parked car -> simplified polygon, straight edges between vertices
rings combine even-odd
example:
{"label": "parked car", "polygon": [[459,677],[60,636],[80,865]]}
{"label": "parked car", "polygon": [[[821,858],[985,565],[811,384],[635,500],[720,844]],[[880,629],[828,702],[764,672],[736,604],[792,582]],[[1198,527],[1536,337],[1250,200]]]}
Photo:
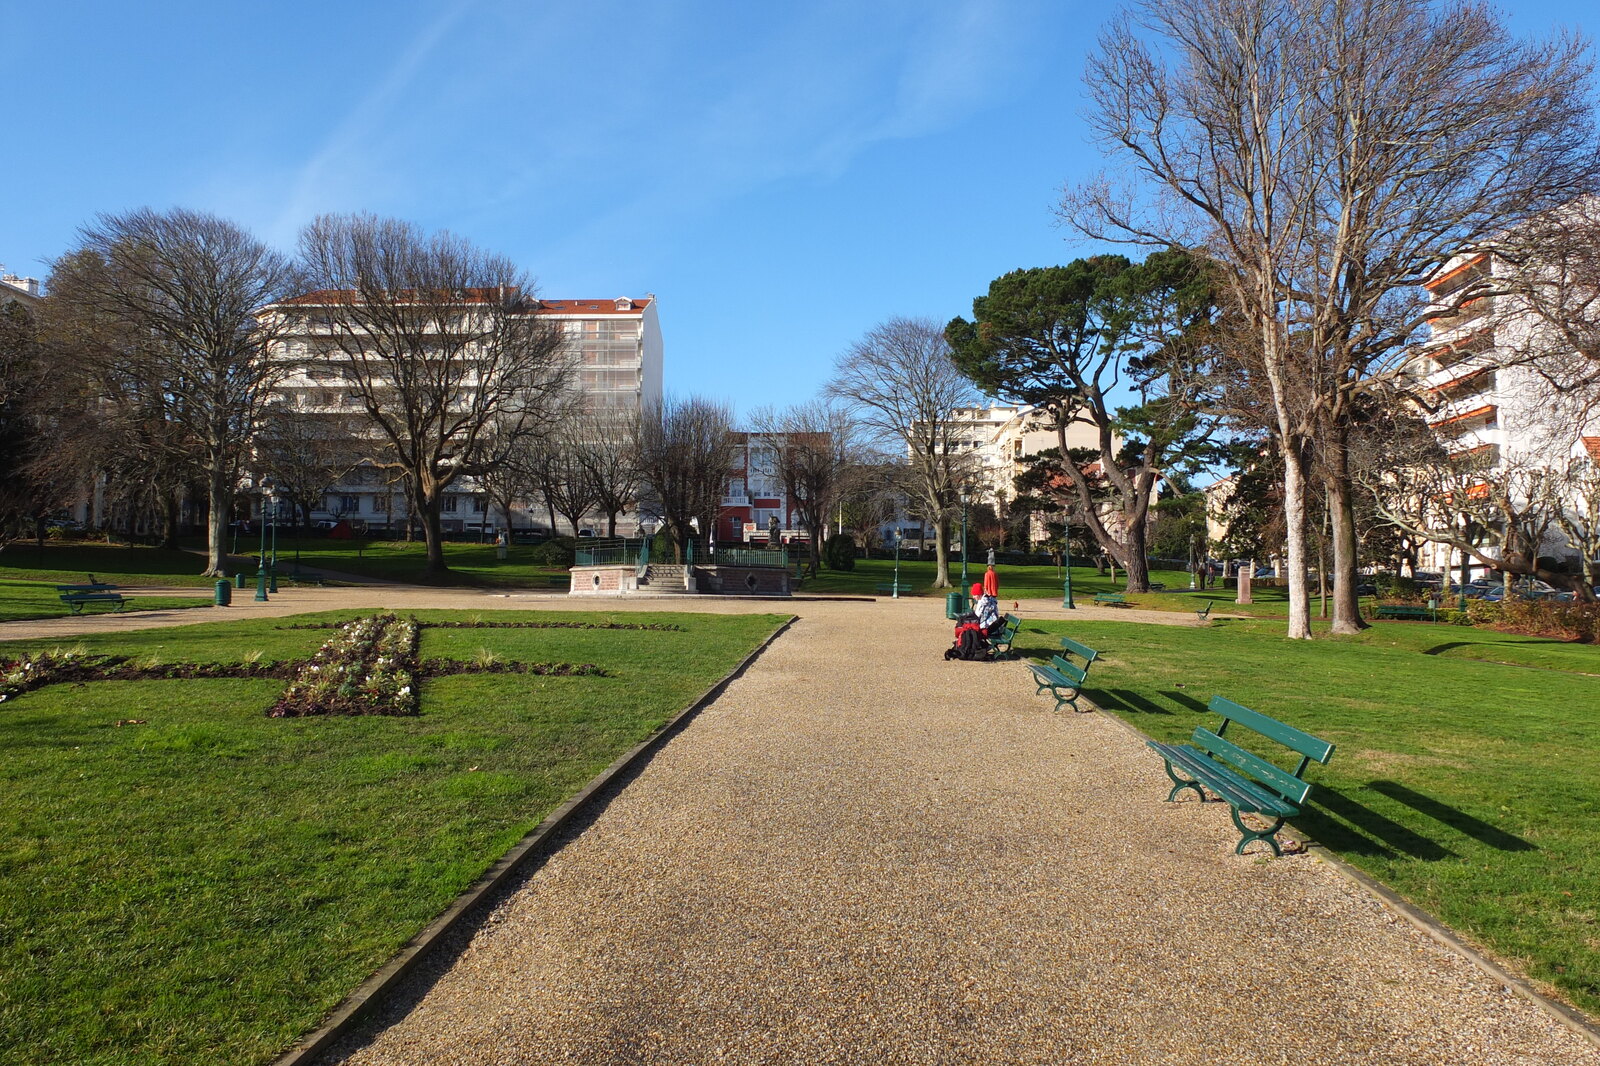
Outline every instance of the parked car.
{"label": "parked car", "polygon": [[1271,578],[1276,578],[1276,571],[1274,567],[1256,567],[1253,576],[1256,579]]}

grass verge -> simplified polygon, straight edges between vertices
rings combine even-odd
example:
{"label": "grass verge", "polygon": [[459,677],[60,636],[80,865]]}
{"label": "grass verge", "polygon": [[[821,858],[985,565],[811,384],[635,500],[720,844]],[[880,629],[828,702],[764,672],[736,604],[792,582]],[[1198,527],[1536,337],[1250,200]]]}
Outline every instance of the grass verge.
{"label": "grass verge", "polygon": [[[496,629],[424,630],[422,657],[597,663],[613,675],[604,678],[477,674],[425,681],[418,717],[264,718],[283,682],[244,680],[106,682],[39,689],[0,706],[0,734],[9,757],[0,766],[0,787],[10,799],[0,810],[0,1063],[241,1063],[268,1061],[310,1028],[551,810],[722,676],[782,621],[777,616],[641,615],[629,612],[617,621],[672,623],[669,630]],[[300,620],[266,619],[82,638],[82,650],[170,662],[302,658],[329,632],[278,628]],[[529,617],[502,613],[418,612],[419,620]],[[597,614],[540,613],[538,619],[598,620]]]}
{"label": "grass verge", "polygon": [[1106,622],[1029,622],[1016,642],[1019,653],[1043,658],[1065,632],[1101,651],[1086,696],[1161,741],[1182,740],[1202,721],[1210,695],[1223,695],[1338,744],[1333,761],[1309,771],[1315,784],[1309,809],[1295,828],[1594,1015],[1600,1012],[1600,826],[1590,815],[1600,783],[1600,721],[1590,710],[1600,704],[1600,648],[1427,623],[1381,623],[1356,637],[1291,643],[1271,621],[1222,622],[1205,629]]}
{"label": "grass verge", "polygon": [[[0,621],[10,621],[59,617],[71,614],[70,608],[63,603],[53,585],[35,581],[0,580]],[[122,612],[161,610],[208,606],[212,604],[212,598],[197,594],[186,596],[130,596],[122,607]],[[84,615],[104,613],[112,609],[108,604],[94,604],[84,607]]]}

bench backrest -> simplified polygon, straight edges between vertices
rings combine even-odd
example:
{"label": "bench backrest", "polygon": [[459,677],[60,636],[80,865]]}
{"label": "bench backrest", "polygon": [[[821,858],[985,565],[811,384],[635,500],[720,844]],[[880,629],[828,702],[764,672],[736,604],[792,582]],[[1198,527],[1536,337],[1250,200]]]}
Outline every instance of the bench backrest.
{"label": "bench backrest", "polygon": [[[1214,696],[1210,702],[1210,711],[1223,715],[1223,721],[1215,732],[1205,727],[1197,727],[1191,739],[1193,744],[1245,773],[1291,802],[1303,803],[1310,790],[1310,784],[1302,779],[1310,760],[1325,764],[1330,760],[1335,745],[1219,696]],[[1303,756],[1293,773],[1223,738],[1228,727],[1234,722]]]}
{"label": "bench backrest", "polygon": [[1084,660],[1083,670],[1086,671],[1091,663],[1098,657],[1098,652],[1067,637],[1062,637],[1060,643],[1063,649],[1078,656]]}
{"label": "bench backrest", "polygon": [[1077,666],[1070,661],[1057,654],[1052,659],[1052,668],[1075,683],[1082,683],[1086,676],[1086,670]]}

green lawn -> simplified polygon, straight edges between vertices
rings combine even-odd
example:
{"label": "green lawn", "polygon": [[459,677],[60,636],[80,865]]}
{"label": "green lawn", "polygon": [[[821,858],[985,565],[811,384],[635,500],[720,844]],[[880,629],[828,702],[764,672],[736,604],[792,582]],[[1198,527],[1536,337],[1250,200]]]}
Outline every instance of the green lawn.
{"label": "green lawn", "polygon": [[[895,562],[891,559],[859,559],[851,571],[822,570],[817,576],[806,578],[801,589],[803,593],[851,594],[873,596],[877,585],[891,583],[895,576]],[[1061,571],[1053,566],[1001,566],[996,567],[1000,582],[1000,600],[1053,599],[1059,603],[1064,592]],[[936,566],[932,560],[902,560],[899,565],[899,579],[904,597],[907,585],[913,590],[911,595],[941,597],[961,584],[961,567],[959,557],[950,566],[951,590],[935,590],[931,588]],[[1087,601],[1094,593],[1120,591],[1126,584],[1121,575],[1114,583],[1109,575],[1101,575],[1092,567],[1075,566],[1071,569],[1074,597]],[[1188,573],[1173,571],[1153,571],[1150,580],[1166,583],[1170,588],[1188,587]],[[986,567],[979,558],[969,559],[967,585],[980,581]],[[1153,594],[1157,600],[1166,594]]]}
{"label": "green lawn", "polygon": [[[10,621],[59,617],[71,614],[70,608],[62,602],[54,585],[36,581],[0,580],[0,621]],[[121,608],[123,612],[158,610],[206,606],[213,604],[212,597],[200,595],[198,590],[193,596],[131,596]],[[84,607],[83,614],[98,614],[112,610],[114,605],[92,604]]]}
{"label": "green lawn", "polygon": [[444,550],[451,573],[442,579],[431,579],[424,576],[425,552],[423,542],[343,540],[323,538],[280,538],[278,552],[280,573],[287,572],[296,560],[295,546],[299,546],[298,565],[384,580],[409,583],[504,587],[548,586],[550,578],[565,575],[565,568],[540,564],[533,560],[534,546],[509,545],[506,560],[499,560],[494,544],[447,543]]}
{"label": "green lawn", "polygon": [[1020,654],[1043,658],[1065,632],[1101,651],[1085,695],[1159,740],[1183,739],[1202,721],[1209,696],[1218,693],[1338,744],[1330,765],[1312,767],[1312,808],[1294,825],[1314,839],[1593,1013],[1600,1013],[1600,821],[1594,817],[1600,772],[1600,648],[1430,623],[1384,622],[1356,637],[1293,643],[1282,638],[1280,624],[1267,620],[1214,623],[1210,628],[1152,626],[1113,622],[1027,622],[1016,644]]}
{"label": "green lawn", "polygon": [[[8,798],[0,807],[0,1063],[244,1063],[268,1061],[310,1028],[540,820],[610,762],[711,685],[780,623],[778,616],[625,615],[618,622],[671,622],[674,630],[424,630],[420,656],[599,664],[611,677],[463,674],[423,682],[419,717],[264,718],[283,682],[261,680],[102,682],[41,688],[0,705],[0,791]],[[87,653],[123,654],[157,662],[279,660],[307,657],[331,632],[278,628],[308,618],[353,617],[344,612],[86,637],[73,643]],[[419,612],[418,618],[527,619],[529,615]],[[536,618],[603,621],[589,612]],[[7,655],[49,642],[3,645]]]}
{"label": "green lawn", "polygon": [[[179,585],[201,587],[213,585],[215,579],[202,576],[206,556],[191,551],[162,549],[142,546],[126,547],[100,543],[47,541],[41,549],[32,542],[10,542],[0,553],[0,579],[27,580],[56,583],[83,583],[90,572],[100,581],[120,585]],[[243,560],[234,560],[242,568]]]}

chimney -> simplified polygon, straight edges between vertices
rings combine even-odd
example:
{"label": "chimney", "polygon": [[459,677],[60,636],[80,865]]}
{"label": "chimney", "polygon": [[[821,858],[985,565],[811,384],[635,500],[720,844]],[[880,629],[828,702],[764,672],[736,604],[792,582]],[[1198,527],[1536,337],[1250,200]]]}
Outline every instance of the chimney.
{"label": "chimney", "polygon": [[40,295],[40,283],[38,279],[27,277],[22,277],[12,274],[5,274],[0,281],[26,292],[34,296]]}

